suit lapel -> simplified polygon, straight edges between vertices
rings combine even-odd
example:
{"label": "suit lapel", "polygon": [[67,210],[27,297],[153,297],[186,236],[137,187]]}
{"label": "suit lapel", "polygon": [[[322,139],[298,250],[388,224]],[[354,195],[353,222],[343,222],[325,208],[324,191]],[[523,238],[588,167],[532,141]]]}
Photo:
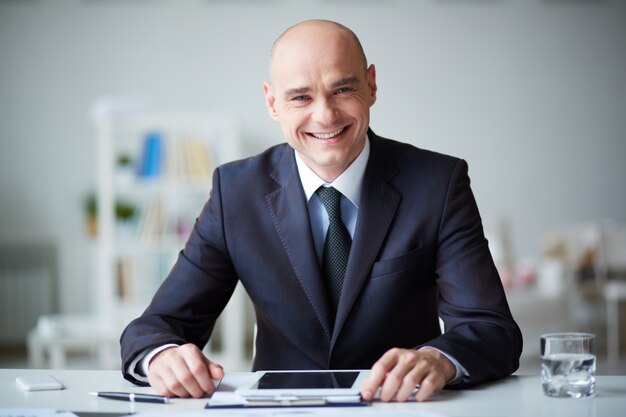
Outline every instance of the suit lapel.
{"label": "suit lapel", "polygon": [[300,182],[292,148],[285,147],[285,150],[278,159],[271,176],[281,186],[265,196],[273,223],[296,276],[300,283],[327,336],[331,338],[331,331],[329,317],[329,300],[315,252],[306,202],[306,198]]}
{"label": "suit lapel", "polygon": [[367,278],[389,229],[401,198],[401,194],[388,184],[396,173],[397,169],[390,158],[385,155],[379,145],[379,139],[369,130],[371,151],[364,178],[358,217],[352,246],[334,328],[331,346],[333,346],[352,307]]}

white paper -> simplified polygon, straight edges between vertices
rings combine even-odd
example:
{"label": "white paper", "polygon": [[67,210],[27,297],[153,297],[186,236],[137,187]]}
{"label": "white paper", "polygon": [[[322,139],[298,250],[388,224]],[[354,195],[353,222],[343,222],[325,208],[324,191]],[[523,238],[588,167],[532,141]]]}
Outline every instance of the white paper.
{"label": "white paper", "polygon": [[223,406],[242,405],[246,404],[246,400],[241,396],[232,392],[222,392],[218,391],[213,393],[212,397],[207,402],[212,406]]}
{"label": "white paper", "polygon": [[[213,409],[194,412],[177,412],[176,417],[221,417],[288,417],[292,416],[297,417],[385,417],[444,417],[440,414],[410,410],[398,410],[393,408],[375,407],[368,406],[364,407],[347,408],[343,407],[339,408],[318,407],[304,408],[277,408],[261,409],[257,408],[253,409],[240,408],[230,409]],[[172,414],[153,412],[136,414],[132,417],[161,417],[170,416]]]}

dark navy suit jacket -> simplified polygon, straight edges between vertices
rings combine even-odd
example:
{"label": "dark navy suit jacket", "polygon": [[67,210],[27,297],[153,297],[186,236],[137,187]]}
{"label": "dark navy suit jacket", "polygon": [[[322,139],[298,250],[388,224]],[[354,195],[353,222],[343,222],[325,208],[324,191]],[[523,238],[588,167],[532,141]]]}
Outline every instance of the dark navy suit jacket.
{"label": "dark navy suit jacket", "polygon": [[[239,281],[243,284],[255,307],[258,333],[253,369],[316,369],[369,368],[391,347],[413,348],[428,344],[455,357],[469,372],[460,387],[508,375],[517,369],[522,347],[522,335],[512,317],[486,241],[464,161],[379,137],[369,130],[371,151],[364,177],[356,229],[336,318],[331,317],[329,299],[315,252],[306,203],[292,148],[285,144],[278,145],[257,156],[221,166],[214,173],[212,191],[190,237],[173,268],[143,315],[129,324],[121,338],[123,369],[144,349],[168,343],[192,343],[202,348],[209,338],[215,322]],[[438,316],[445,322],[445,334],[440,333]]]}

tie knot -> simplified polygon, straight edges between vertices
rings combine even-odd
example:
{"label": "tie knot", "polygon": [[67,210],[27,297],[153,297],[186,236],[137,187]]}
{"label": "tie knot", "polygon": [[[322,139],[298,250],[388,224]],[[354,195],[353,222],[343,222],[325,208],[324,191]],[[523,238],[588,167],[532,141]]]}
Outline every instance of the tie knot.
{"label": "tie knot", "polygon": [[341,202],[341,193],[332,187],[328,187],[320,186],[316,191],[316,193],[319,197],[324,205],[330,219],[331,218],[341,218],[340,200]]}

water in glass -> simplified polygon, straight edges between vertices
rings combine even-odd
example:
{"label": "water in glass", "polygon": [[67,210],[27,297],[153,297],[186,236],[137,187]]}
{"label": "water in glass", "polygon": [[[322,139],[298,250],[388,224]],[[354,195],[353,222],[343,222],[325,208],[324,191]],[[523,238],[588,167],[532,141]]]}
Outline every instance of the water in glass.
{"label": "water in glass", "polygon": [[542,357],[541,371],[544,391],[547,396],[554,397],[581,398],[595,395],[595,355],[586,353],[556,353]]}

